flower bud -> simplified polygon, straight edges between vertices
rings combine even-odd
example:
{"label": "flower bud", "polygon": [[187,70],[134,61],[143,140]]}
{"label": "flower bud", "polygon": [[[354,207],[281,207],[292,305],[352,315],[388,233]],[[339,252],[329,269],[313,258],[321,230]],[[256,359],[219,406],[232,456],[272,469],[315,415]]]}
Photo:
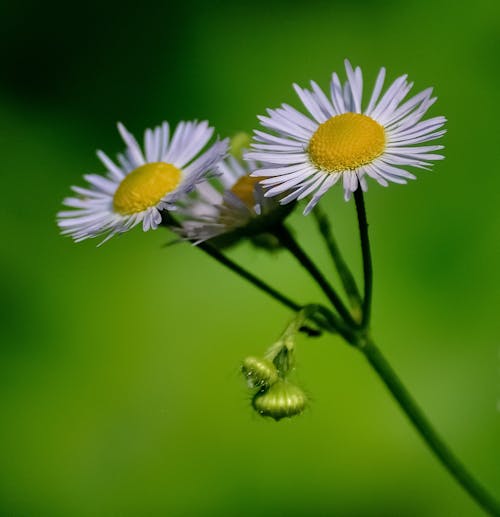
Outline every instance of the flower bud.
{"label": "flower bud", "polygon": [[250,387],[253,388],[259,388],[271,386],[273,384],[278,380],[278,373],[272,361],[265,359],[250,356],[243,361],[242,367],[242,371],[246,378]]}
{"label": "flower bud", "polygon": [[259,392],[254,396],[252,403],[255,410],[263,416],[269,416],[278,421],[285,417],[291,417],[299,414],[303,412],[307,405],[307,398],[304,392],[297,386],[285,380],[279,380],[267,390]]}
{"label": "flower bud", "polygon": [[282,246],[279,240],[273,234],[269,233],[258,233],[250,237],[252,243],[256,248],[263,249],[272,253],[282,249]]}
{"label": "flower bud", "polygon": [[230,145],[230,153],[235,157],[240,160],[242,159],[244,150],[250,148],[251,137],[248,133],[242,132],[238,132],[231,138]]}

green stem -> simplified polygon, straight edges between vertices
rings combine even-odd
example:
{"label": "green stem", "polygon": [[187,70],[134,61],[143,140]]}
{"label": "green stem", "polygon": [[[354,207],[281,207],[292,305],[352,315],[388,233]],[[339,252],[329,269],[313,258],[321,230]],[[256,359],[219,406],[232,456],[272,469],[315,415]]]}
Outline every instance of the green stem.
{"label": "green stem", "polygon": [[345,292],[347,295],[353,309],[360,310],[362,305],[362,300],[355,279],[342,255],[335,239],[327,216],[318,204],[313,208],[313,216],[314,216],[319,230],[324,239],[340,278]]}
{"label": "green stem", "polygon": [[366,330],[369,326],[372,294],[372,266],[368,232],[368,225],[362,189],[357,189],[354,194],[356,203],[363,259],[364,287],[362,330],[358,338],[350,342],[363,352],[368,361],[380,377],[431,450],[442,464],[455,479],[486,512],[493,516],[500,517],[500,505],[468,471],[438,434],[380,351],[372,341],[366,337]]}
{"label": "green stem", "polygon": [[294,317],[287,326],[283,332],[280,339],[284,341],[291,337],[293,338],[300,330],[306,322],[317,315],[322,313],[324,309],[322,306],[314,304],[309,304],[302,307],[301,310],[296,313]]}
{"label": "green stem", "polygon": [[[280,303],[293,311],[297,312],[303,310],[303,305],[298,304],[276,289],[270,286],[262,280],[239,265],[230,259],[214,246],[208,242],[202,242],[196,246],[221,264],[225,266]],[[340,325],[337,321],[334,314],[325,307],[316,304],[317,310],[317,314],[310,315],[309,319],[315,323],[321,329],[333,333],[338,332],[337,326]],[[176,227],[180,225],[175,218],[168,212],[164,212],[163,215],[162,225],[166,227]]]}
{"label": "green stem", "polygon": [[196,246],[218,262],[237,274],[288,308],[296,312],[301,310],[302,306],[278,291],[230,259],[212,245],[207,243],[201,243]]}
{"label": "green stem", "polygon": [[373,284],[373,273],[370,247],[368,231],[368,225],[364,201],[363,192],[359,187],[354,193],[358,219],[358,223],[361,243],[363,262],[364,292],[362,311],[362,316],[361,327],[365,329],[369,326],[371,314],[371,308]]}
{"label": "green stem", "polygon": [[339,296],[323,275],[318,268],[296,241],[288,229],[284,225],[280,225],[275,228],[273,233],[279,240],[283,247],[287,248],[290,252],[297,260],[309,273],[323,291],[329,300],[349,327],[355,327],[356,324],[349,311],[347,310]]}
{"label": "green stem", "polygon": [[500,517],[500,503],[493,498],[486,490],[467,470],[437,433],[387,361],[373,342],[367,341],[364,345],[359,347],[371,365],[375,370],[426,443],[443,465],[455,479],[486,512],[493,516]]}
{"label": "green stem", "polygon": [[[253,285],[293,311],[298,312],[302,310],[304,306],[298,304],[272,287],[256,276],[237,264],[212,245],[205,242],[197,245],[197,247],[226,267],[248,281]],[[325,307],[316,304],[316,314],[310,314],[308,318],[316,324],[321,329],[332,333],[341,332],[341,324],[332,312]]]}

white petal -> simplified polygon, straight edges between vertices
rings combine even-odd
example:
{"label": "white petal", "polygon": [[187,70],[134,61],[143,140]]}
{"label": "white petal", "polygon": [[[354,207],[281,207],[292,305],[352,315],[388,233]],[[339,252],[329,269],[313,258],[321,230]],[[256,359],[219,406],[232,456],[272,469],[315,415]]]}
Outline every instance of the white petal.
{"label": "white petal", "polygon": [[277,110],[276,111],[286,117],[290,122],[295,123],[299,125],[310,132],[314,132],[317,128],[318,124],[294,108],[287,104],[283,104],[282,107]]}
{"label": "white petal", "polygon": [[386,72],[386,68],[382,67],[379,72],[375,84],[369,103],[365,111],[366,115],[370,115],[378,99],[384,83]]}
{"label": "white petal", "polygon": [[329,174],[325,181],[317,191],[306,206],[303,212],[304,215],[308,215],[319,201],[322,196],[337,182],[340,177],[340,174]]}
{"label": "white petal", "polygon": [[288,146],[293,146],[299,149],[303,149],[305,143],[287,138],[280,137],[273,135],[258,130],[254,130],[255,137],[255,141],[276,143]]}
{"label": "white petal", "polygon": [[298,200],[304,199],[307,195],[321,187],[322,184],[326,181],[330,174],[326,173],[322,173],[321,175],[316,175],[317,178],[315,182],[314,182],[305,190],[301,192],[297,199]]}
{"label": "white petal", "polygon": [[114,195],[115,192],[118,186],[118,184],[104,177],[94,174],[88,174],[84,175],[84,179],[101,191],[109,195]]}
{"label": "white petal", "polygon": [[332,104],[327,97],[321,88],[317,84],[315,81],[311,81],[311,86],[316,97],[318,103],[322,109],[325,114],[328,118],[334,116],[336,112]]}
{"label": "white petal", "polygon": [[144,164],[145,160],[142,152],[138,143],[133,135],[127,131],[125,127],[122,123],[118,123],[118,129],[123,139],[127,146],[128,156],[132,159],[133,163],[131,165],[135,168],[140,166]]}
{"label": "white petal", "polygon": [[125,175],[121,169],[102,151],[98,149],[97,154],[98,157],[109,172],[113,179],[120,181],[124,178]]}
{"label": "white petal", "polygon": [[248,152],[245,156],[252,159],[269,163],[290,165],[299,163],[303,163],[307,161],[307,156],[303,153],[286,153],[288,154],[257,152]]}
{"label": "white petal", "polygon": [[351,94],[352,96],[353,108],[356,113],[361,113],[362,90],[363,86],[363,82],[361,69],[357,67],[355,72],[353,69],[349,61],[347,58],[344,62]]}
{"label": "white petal", "polygon": [[375,120],[384,111],[397,94],[404,86],[406,82],[407,75],[403,75],[395,80],[388,89],[379,102],[378,102],[370,116],[372,116]]}
{"label": "white petal", "polygon": [[333,105],[335,109],[338,114],[345,113],[347,110],[344,102],[342,88],[338,75],[336,73],[332,73],[332,78],[330,91]]}
{"label": "white petal", "polygon": [[293,86],[297,94],[301,100],[304,105],[314,118],[317,122],[321,123],[327,120],[327,118],[323,112],[320,106],[313,95],[308,90],[300,88],[296,83]]}

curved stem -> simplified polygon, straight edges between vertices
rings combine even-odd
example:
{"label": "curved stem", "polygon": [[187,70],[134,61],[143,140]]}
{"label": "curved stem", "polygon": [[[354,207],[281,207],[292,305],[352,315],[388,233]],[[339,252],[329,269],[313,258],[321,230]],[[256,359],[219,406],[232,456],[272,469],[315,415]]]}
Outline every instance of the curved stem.
{"label": "curved stem", "polygon": [[366,338],[366,330],[369,325],[370,319],[373,279],[373,275],[368,230],[368,225],[362,190],[358,188],[354,193],[357,212],[363,259],[364,286],[363,313],[361,326],[363,330],[359,338],[350,343],[358,347],[378,374],[426,443],[442,464],[455,479],[484,510],[493,516],[500,516],[500,505],[469,472],[434,429],[424,414],[375,344],[370,339]]}
{"label": "curved stem", "polygon": [[[208,242],[201,242],[196,247],[200,249],[226,267],[251,283],[259,289],[290,309],[297,312],[302,309],[302,305],[300,305],[270,286],[260,279],[237,264],[227,257],[213,245]],[[170,212],[164,211],[162,214],[162,225],[167,228],[180,226],[178,222]]]}
{"label": "curved stem", "polygon": [[[266,283],[262,280],[233,261],[216,248],[210,244],[205,242],[197,245],[197,247],[238,275],[248,281],[253,285],[293,311],[298,312],[307,306],[300,305]],[[332,312],[320,305],[315,305],[317,314],[310,314],[308,319],[312,321],[321,329],[332,333],[341,332],[341,324]]]}
{"label": "curved stem", "polygon": [[302,310],[302,305],[299,304],[292,300],[251,273],[231,260],[215,247],[207,243],[199,243],[197,247],[226,267],[251,283],[256,287],[264,292],[288,308],[296,312]]}
{"label": "curved stem", "polygon": [[314,319],[318,314],[323,314],[328,320],[329,316],[324,314],[324,310],[325,308],[320,305],[314,304],[309,304],[304,306],[296,313],[294,317],[287,326],[283,332],[280,339],[284,341],[289,337],[292,336],[292,337],[299,332],[302,327],[306,324],[308,320]]}
{"label": "curved stem", "polygon": [[[197,247],[226,267],[237,274],[268,295],[286,307],[296,312],[302,310],[304,306],[297,303],[286,296],[276,289],[270,286],[262,280],[239,265],[230,259],[214,246],[208,242],[202,242],[197,245]],[[317,309],[317,314],[310,315],[309,319],[315,323],[321,329],[333,333],[339,332],[337,326],[341,326],[332,312],[325,307],[316,304]],[[180,223],[167,211],[162,212],[162,225],[166,227],[178,227]]]}
{"label": "curved stem", "polygon": [[362,300],[354,277],[343,257],[338,246],[332,231],[330,223],[327,216],[318,204],[313,208],[313,216],[314,216],[319,230],[326,244],[342,283],[344,290],[348,297],[353,309],[360,310],[362,305]]}
{"label": "curved stem", "polygon": [[303,268],[304,267],[317,283],[348,326],[352,327],[357,326],[350,312],[347,310],[339,296],[323,275],[318,268],[296,241],[291,233],[283,224],[275,228],[273,234],[279,239],[280,243],[292,253]]}
{"label": "curved stem", "polygon": [[371,307],[373,284],[373,274],[368,229],[368,225],[364,201],[363,192],[359,187],[354,193],[355,200],[358,218],[358,222],[361,244],[363,260],[364,292],[362,312],[362,318],[361,327],[366,329],[369,326],[371,313]]}
{"label": "curved stem", "polygon": [[500,516],[500,503],[494,499],[478,481],[474,478],[437,433],[387,361],[373,342],[368,341],[359,347],[369,362],[379,375],[384,383],[431,450],[453,477],[486,512],[493,516]]}

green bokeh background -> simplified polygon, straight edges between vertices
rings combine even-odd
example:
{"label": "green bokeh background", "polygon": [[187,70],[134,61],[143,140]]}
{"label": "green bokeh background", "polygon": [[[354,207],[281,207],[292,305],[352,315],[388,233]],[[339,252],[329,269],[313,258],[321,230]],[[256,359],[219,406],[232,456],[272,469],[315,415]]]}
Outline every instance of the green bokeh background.
{"label": "green bokeh background", "polygon": [[[431,455],[360,354],[333,337],[299,341],[299,375],[313,402],[302,417],[277,423],[255,416],[237,366],[245,355],[261,353],[275,338],[291,314],[189,245],[161,248],[170,237],[163,230],[144,234],[138,229],[97,249],[92,241],[77,245],[59,236],[54,220],[61,200],[85,172],[101,170],[93,150],[120,151],[122,145],[113,124],[120,119],[136,133],[163,120],[209,119],[223,136],[256,127],[256,115],[285,101],[299,106],[290,84],[315,79],[325,87],[332,71],[341,69],[344,56],[363,67],[367,83],[372,85],[379,66],[386,65],[391,79],[408,71],[418,90],[433,84],[440,99],[431,112],[449,117],[445,160],[410,184],[383,189],[372,183],[367,199],[375,267],[374,336],[438,429],[473,472],[500,496],[499,228],[499,7],[498,1],[452,2],[448,0],[283,2],[87,3],[83,5],[9,2],[1,6],[0,134],[2,182],[0,401],[0,514],[10,516],[298,516],[335,515],[345,517],[479,516],[483,514]],[[318,291],[285,253],[269,257],[244,244],[230,255],[302,302],[322,300]],[[338,188],[323,199],[345,253],[358,273],[360,266],[353,203],[344,203]],[[330,274],[331,266],[311,220],[295,213],[291,220],[302,243]]]}

